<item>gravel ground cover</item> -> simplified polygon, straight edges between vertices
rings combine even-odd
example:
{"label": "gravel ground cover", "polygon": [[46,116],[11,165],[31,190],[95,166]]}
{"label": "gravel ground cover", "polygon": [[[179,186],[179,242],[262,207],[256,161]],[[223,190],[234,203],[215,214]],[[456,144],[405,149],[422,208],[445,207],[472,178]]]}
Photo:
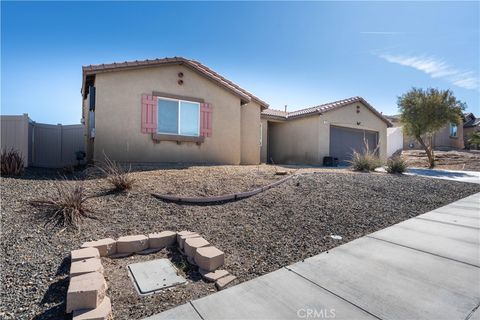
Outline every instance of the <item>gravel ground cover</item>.
{"label": "gravel ground cover", "polygon": [[[139,192],[153,192],[167,194],[174,194],[184,196],[215,196],[251,190],[261,186],[267,185],[283,177],[274,174],[278,170],[282,170],[290,172],[296,171],[294,169],[277,167],[266,165],[260,165],[256,166],[201,166],[179,167],[160,170],[146,167],[133,168],[131,173],[135,178],[137,182],[135,188]],[[86,176],[97,181],[97,186],[99,191],[108,187],[104,182],[100,178],[98,170],[87,169]]]}
{"label": "gravel ground cover", "polygon": [[[473,171],[480,171],[480,151],[455,150],[449,151],[443,151],[435,150],[436,165],[436,169],[458,170]],[[416,167],[428,167],[428,160],[425,151],[419,150],[404,150],[401,155],[406,159],[409,166]]]}
{"label": "gravel ground cover", "polygon": [[[45,228],[43,215],[28,204],[29,200],[43,196],[52,191],[51,184],[57,174],[49,171],[29,170],[22,179],[0,177],[2,226],[0,259],[1,265],[1,300],[0,319],[64,319],[64,300],[68,285],[69,251],[78,248],[84,241],[134,234],[146,234],[156,231],[189,229],[200,233],[211,243],[226,253],[226,268],[242,282],[327,250],[354,239],[480,191],[480,185],[411,176],[392,175],[377,173],[354,173],[347,170],[323,170],[319,173],[298,176],[277,187],[247,199],[216,205],[183,205],[163,202],[150,196],[151,191],[180,192],[185,195],[213,195],[231,192],[249,190],[253,183],[267,183],[279,178],[274,175],[275,169],[269,166],[227,167],[198,167],[181,170],[156,170],[136,172],[139,182],[130,193],[109,193],[104,179],[90,177],[84,183],[88,193],[96,196],[89,199],[86,204],[95,211],[97,219],[85,221],[79,232],[58,228]],[[207,295],[214,291],[214,286],[201,281],[197,271],[188,267],[177,252],[164,250],[156,254],[116,260],[103,259],[114,315],[118,319],[139,319],[168,309],[192,299]],[[137,296],[126,275],[126,263],[170,256],[186,273],[188,284],[163,293],[142,298]],[[331,234],[343,236],[342,240],[331,239]]]}

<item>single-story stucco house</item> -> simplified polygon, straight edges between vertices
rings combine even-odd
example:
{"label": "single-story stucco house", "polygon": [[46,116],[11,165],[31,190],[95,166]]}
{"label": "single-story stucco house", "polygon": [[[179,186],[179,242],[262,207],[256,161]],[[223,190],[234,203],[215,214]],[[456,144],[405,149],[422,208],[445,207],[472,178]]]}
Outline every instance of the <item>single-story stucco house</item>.
{"label": "single-story stucco house", "polygon": [[293,164],[311,164],[315,165],[322,164],[325,156],[337,158],[340,163],[350,160],[353,150],[361,152],[367,142],[370,150],[376,150],[382,159],[386,159],[386,133],[391,124],[385,117],[360,96],[290,112],[271,109],[262,110],[262,137],[261,162],[267,162]]}
{"label": "single-story stucco house", "polygon": [[111,160],[133,163],[258,164],[272,160],[276,163],[322,164],[324,155],[336,157],[341,161],[348,159],[354,149],[362,150],[364,137],[373,149],[379,144],[378,154],[384,159],[386,154],[386,129],[391,123],[362,98],[357,97],[293,112],[285,112],[267,109],[270,105],[197,61],[179,57],[160,59],[84,66],[82,89],[82,120],[85,125],[85,135],[87,160],[91,162],[102,161],[106,154]]}
{"label": "single-story stucco house", "polygon": [[[454,149],[464,149],[464,138],[463,125],[458,125],[454,123],[448,123],[442,128],[433,134],[432,140],[434,148],[447,150]],[[418,142],[415,137],[408,136],[404,131],[403,136],[403,150],[414,149],[423,149],[419,142]],[[401,127],[402,125],[400,122],[400,115],[394,115],[392,116],[386,116],[395,127]]]}
{"label": "single-story stucco house", "polygon": [[260,113],[268,104],[205,66],[196,61],[178,57],[162,59],[84,66],[82,92],[83,104],[82,115],[86,130],[85,135],[86,141],[87,161],[102,161],[105,155],[115,161],[135,163],[149,163],[170,162],[224,164],[258,164],[260,160]]}

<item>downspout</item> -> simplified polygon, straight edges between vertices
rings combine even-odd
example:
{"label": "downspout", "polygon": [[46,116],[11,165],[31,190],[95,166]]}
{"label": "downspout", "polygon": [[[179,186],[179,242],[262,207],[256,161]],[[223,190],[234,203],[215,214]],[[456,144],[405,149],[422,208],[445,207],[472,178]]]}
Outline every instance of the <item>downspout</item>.
{"label": "downspout", "polygon": [[[320,111],[318,114],[317,135],[316,133],[317,139],[317,156],[318,164],[323,164],[323,160],[321,156],[321,139],[320,135],[322,123],[325,122],[325,121],[322,122],[322,115],[323,115]],[[327,129],[327,131],[329,135],[329,131]]]}

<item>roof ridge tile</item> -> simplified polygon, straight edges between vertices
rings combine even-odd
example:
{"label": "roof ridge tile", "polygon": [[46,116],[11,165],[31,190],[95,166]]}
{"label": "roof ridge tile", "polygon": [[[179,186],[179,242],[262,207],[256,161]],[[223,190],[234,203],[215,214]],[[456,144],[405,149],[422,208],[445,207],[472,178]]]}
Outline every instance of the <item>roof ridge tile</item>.
{"label": "roof ridge tile", "polygon": [[364,99],[359,96],[356,96],[348,98],[339,100],[314,106],[301,109],[289,112],[273,109],[267,109],[261,112],[263,115],[270,116],[281,117],[286,120],[315,114],[320,114],[324,112],[351,104],[351,103],[360,102],[366,106],[374,113],[390,126],[392,126],[391,122],[387,119]]}

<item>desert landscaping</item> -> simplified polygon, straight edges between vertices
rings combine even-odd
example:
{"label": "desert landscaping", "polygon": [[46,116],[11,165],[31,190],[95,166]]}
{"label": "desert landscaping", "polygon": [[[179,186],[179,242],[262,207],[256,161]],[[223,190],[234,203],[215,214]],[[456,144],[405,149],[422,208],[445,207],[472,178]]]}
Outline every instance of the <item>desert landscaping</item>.
{"label": "desert landscaping", "polygon": [[[480,171],[480,151],[476,150],[451,150],[447,151],[435,150],[436,164],[436,169],[471,171]],[[428,163],[425,152],[422,150],[403,150],[401,154],[405,159],[409,166],[414,167],[428,167]]]}
{"label": "desert landscaping", "polygon": [[[104,177],[92,168],[66,175],[66,184],[83,184],[87,198],[84,205],[92,211],[93,218],[84,218],[77,229],[63,226],[45,225],[45,212],[40,208],[31,205],[30,200],[46,197],[54,191],[53,185],[60,177],[56,170],[28,169],[22,177],[1,177],[2,203],[2,248],[1,255],[3,292],[1,316],[6,319],[59,319],[64,317],[70,268],[70,252],[80,248],[84,242],[107,238],[117,239],[129,235],[146,235],[167,230],[177,232],[188,230],[196,232],[226,255],[223,268],[236,277],[234,284],[246,281],[322,252],[362,236],[480,191],[480,185],[393,174],[354,172],[350,169],[326,168],[284,168],[267,165],[254,166],[199,166],[134,170],[131,174],[135,180],[132,190],[124,192],[113,192]],[[217,291],[215,283],[204,281],[196,266],[189,263],[176,247],[169,247],[147,255],[133,255],[117,259],[101,258],[114,317],[118,319],[140,319]],[[188,282],[153,295],[139,296],[127,274],[126,266],[131,263],[153,260],[168,257]],[[179,194],[189,196],[213,196],[250,190],[276,181],[283,177],[275,174],[279,170],[284,170],[293,177],[280,185],[248,198],[229,202],[195,205],[160,201],[150,193]]]}
{"label": "desert landscaping", "polygon": [[1,38],[0,185],[0,320],[200,320],[439,319],[480,320],[480,78],[479,59],[480,1],[367,1],[225,1],[220,4],[200,1],[0,1]]}

